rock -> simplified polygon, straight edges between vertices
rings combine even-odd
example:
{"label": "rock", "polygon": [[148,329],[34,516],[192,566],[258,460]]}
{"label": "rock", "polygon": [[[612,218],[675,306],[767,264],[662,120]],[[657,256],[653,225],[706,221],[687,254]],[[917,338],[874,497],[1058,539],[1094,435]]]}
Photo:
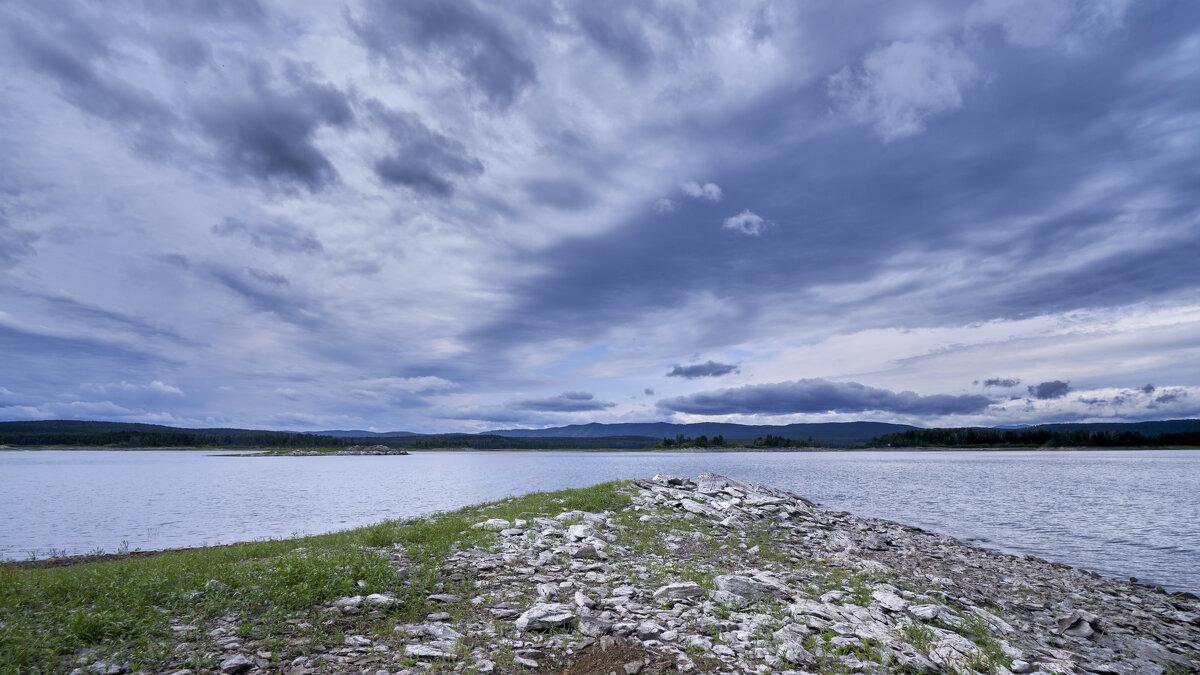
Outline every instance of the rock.
{"label": "rock", "polygon": [[884,609],[891,612],[903,612],[909,603],[903,599],[892,590],[884,588],[878,588],[872,592],[871,597]]}
{"label": "rock", "polygon": [[506,528],[499,531],[500,535],[506,537],[514,537],[521,536],[525,534],[526,530],[519,528]]}
{"label": "rock", "polygon": [[343,608],[351,607],[355,608],[360,607],[364,600],[363,596],[350,596],[341,598],[333,602],[332,606],[338,608]]}
{"label": "rock", "polygon": [[656,474],[652,479],[654,482],[666,485],[679,485],[681,486],[690,483],[689,479],[673,475],[665,474]]}
{"label": "rock", "polygon": [[1057,625],[1057,633],[1073,637],[1086,638],[1092,636],[1095,632],[1090,623],[1077,615],[1073,615],[1059,621]]}
{"label": "rock", "polygon": [[428,623],[421,626],[421,631],[426,635],[440,641],[455,641],[462,637],[462,634],[446,624],[438,623]]}
{"label": "rock", "polygon": [[665,628],[657,623],[650,621],[646,621],[638,624],[635,630],[638,637],[643,640],[657,638],[665,631]]}
{"label": "rock", "polygon": [[707,473],[703,473],[696,480],[696,492],[703,494],[715,494],[730,486],[740,486],[744,487],[744,484],[715,474]]}
{"label": "rock", "polygon": [[666,585],[656,590],[653,594],[654,600],[661,602],[669,600],[691,599],[703,596],[706,592],[700,585],[694,582],[680,582]]}
{"label": "rock", "polygon": [[222,673],[231,674],[238,674],[250,670],[254,665],[247,657],[241,654],[237,654],[220,663],[220,669]]}
{"label": "rock", "polygon": [[500,531],[511,528],[512,524],[506,520],[497,518],[493,518],[482,522],[474,524],[472,528],[480,528],[495,531]]}
{"label": "rock", "polygon": [[938,606],[931,604],[925,604],[921,605],[909,605],[907,609],[911,615],[923,621],[930,621],[938,617],[940,611]]}
{"label": "rock", "polygon": [[792,593],[788,588],[776,580],[738,575],[720,575],[715,580],[718,590],[723,591],[752,600],[763,598],[773,598],[783,600],[791,599]]}
{"label": "rock", "polygon": [[404,655],[409,658],[425,659],[444,658],[452,658],[453,654],[447,652],[432,646],[423,644],[418,644],[414,645],[410,644],[405,646]]}
{"label": "rock", "polygon": [[360,635],[350,635],[344,638],[343,644],[350,647],[367,647],[372,645],[372,640]]}
{"label": "rock", "polygon": [[599,637],[608,633],[612,630],[613,623],[596,616],[584,616],[579,618],[579,631],[583,634],[590,637]]}
{"label": "rock", "polygon": [[579,559],[596,559],[600,558],[600,554],[597,548],[591,545],[585,545],[575,551],[570,555],[574,558]]}
{"label": "rock", "polygon": [[366,596],[365,601],[368,604],[381,607],[390,607],[399,604],[399,600],[393,596],[375,593]]}
{"label": "rock", "polygon": [[575,540],[582,540],[595,535],[596,531],[593,527],[583,524],[577,524],[569,527],[567,532],[568,536]]}
{"label": "rock", "polygon": [[641,660],[634,660],[636,661],[631,661],[624,664],[623,668],[626,675],[637,675],[642,670],[645,665],[645,662]]}
{"label": "rock", "polygon": [[515,626],[520,630],[536,631],[562,627],[569,625],[575,621],[576,617],[569,605],[558,603],[550,603],[535,605],[521,614],[515,622]]}
{"label": "rock", "polygon": [[801,642],[797,640],[789,640],[780,644],[778,651],[778,655],[790,663],[805,668],[815,666],[817,662],[815,656],[806,650]]}

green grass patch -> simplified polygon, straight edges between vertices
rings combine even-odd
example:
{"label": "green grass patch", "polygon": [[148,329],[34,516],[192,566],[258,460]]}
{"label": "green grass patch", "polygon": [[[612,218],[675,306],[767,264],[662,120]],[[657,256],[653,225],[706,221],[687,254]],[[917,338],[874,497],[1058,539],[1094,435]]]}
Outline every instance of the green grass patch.
{"label": "green grass patch", "polygon": [[[116,655],[137,664],[153,664],[187,636],[172,634],[172,622],[201,626],[216,617],[234,614],[244,620],[238,629],[244,636],[267,640],[283,627],[286,616],[316,617],[316,608],[342,596],[373,593],[391,593],[404,603],[393,612],[393,620],[418,618],[431,610],[424,597],[447,583],[439,576],[439,566],[451,551],[486,543],[495,535],[469,526],[484,519],[554,515],[565,510],[602,511],[624,507],[630,499],[619,491],[624,483],[607,483],[582,489],[533,494],[408,521],[389,521],[358,529],[310,537],[187,550],[137,558],[44,569],[0,566],[0,673],[60,672],[79,650],[96,646],[103,655]],[[387,549],[401,543],[411,564],[405,570],[374,549]]]}

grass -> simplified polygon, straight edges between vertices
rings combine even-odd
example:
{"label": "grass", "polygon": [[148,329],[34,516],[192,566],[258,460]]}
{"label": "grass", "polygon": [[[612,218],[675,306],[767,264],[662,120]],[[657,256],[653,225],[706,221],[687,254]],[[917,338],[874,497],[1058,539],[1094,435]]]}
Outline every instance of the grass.
{"label": "grass", "polygon": [[[373,526],[312,537],[187,550],[145,557],[45,569],[28,569],[12,565],[0,566],[0,672],[15,674],[58,672],[82,650],[97,647],[101,653],[130,661],[133,668],[153,666],[178,642],[203,636],[171,631],[172,623],[200,625],[217,617],[237,615],[239,636],[265,640],[280,636],[287,617],[308,617],[314,627],[309,634],[314,642],[329,643],[340,639],[340,626],[322,626],[315,609],[342,596],[389,592],[403,602],[391,611],[393,620],[413,620],[435,610],[426,604],[426,596],[444,586],[437,568],[452,550],[486,543],[495,534],[469,527],[485,518],[514,518],[572,510],[601,511],[623,507],[629,498],[617,491],[623,483],[607,483],[591,487],[554,493],[537,493],[409,521],[386,521]],[[379,551],[399,544],[412,563],[404,570]]]}

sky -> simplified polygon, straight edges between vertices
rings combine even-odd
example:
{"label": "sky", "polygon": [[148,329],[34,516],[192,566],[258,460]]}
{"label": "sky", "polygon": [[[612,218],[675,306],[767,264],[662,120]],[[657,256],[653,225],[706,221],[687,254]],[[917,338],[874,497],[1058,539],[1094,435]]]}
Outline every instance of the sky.
{"label": "sky", "polygon": [[0,10],[0,420],[94,419],[201,427],[463,431],[594,422],[721,421],[756,424],[866,420],[945,426],[1200,418],[1200,4],[1190,0],[684,1],[572,2],[181,0],[177,2],[10,0]]}

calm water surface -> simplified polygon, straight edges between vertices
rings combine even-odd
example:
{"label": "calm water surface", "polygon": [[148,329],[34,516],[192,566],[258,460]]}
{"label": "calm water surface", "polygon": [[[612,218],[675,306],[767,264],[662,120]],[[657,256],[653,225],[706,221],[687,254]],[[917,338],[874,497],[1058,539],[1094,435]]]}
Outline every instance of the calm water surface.
{"label": "calm water surface", "polygon": [[1031,554],[1121,578],[1132,576],[1176,590],[1200,587],[1200,451],[1047,451],[732,453],[708,454],[628,452],[423,452],[407,456],[230,458],[202,452],[41,451],[0,453],[0,558],[21,559],[52,554],[193,546],[318,533],[450,509],[526,492],[584,486],[612,479],[648,477],[661,472],[690,476],[709,471],[789,489],[826,507],[918,526],[1006,552]]}

